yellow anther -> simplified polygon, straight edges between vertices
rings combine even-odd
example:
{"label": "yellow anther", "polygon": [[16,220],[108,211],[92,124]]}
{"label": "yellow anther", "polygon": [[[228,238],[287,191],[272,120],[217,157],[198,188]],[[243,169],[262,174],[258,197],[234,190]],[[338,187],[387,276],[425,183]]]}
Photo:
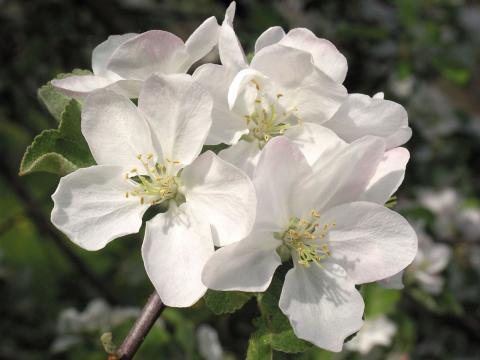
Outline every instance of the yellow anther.
{"label": "yellow anther", "polygon": [[278,99],[284,96],[284,94],[280,93],[278,93],[276,97],[278,98],[276,99]]}
{"label": "yellow anther", "polygon": [[[311,212],[311,216],[315,218],[320,218],[320,213],[314,209],[312,209]],[[318,225],[317,223],[316,225]]]}
{"label": "yellow anther", "polygon": [[140,197],[140,202],[143,206],[145,199],[144,201],[144,197]]}
{"label": "yellow anther", "polygon": [[126,198],[129,198],[129,192],[126,192],[125,195]]}
{"label": "yellow anther", "polygon": [[153,157],[153,153],[152,155],[151,153],[147,155],[147,160],[151,160]]}
{"label": "yellow anther", "polygon": [[141,160],[142,158],[142,154],[138,154],[137,157],[138,160]]}

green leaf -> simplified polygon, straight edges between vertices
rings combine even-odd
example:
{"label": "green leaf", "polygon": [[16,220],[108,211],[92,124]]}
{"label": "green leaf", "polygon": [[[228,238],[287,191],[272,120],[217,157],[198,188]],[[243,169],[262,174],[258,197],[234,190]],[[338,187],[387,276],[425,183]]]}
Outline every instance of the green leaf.
{"label": "green leaf", "polygon": [[390,314],[395,310],[396,306],[399,301],[401,297],[401,293],[399,290],[391,289],[386,289],[382,287],[375,283],[371,283],[362,286],[361,292],[364,298],[365,306],[365,316],[367,319],[376,317],[383,314]]}
{"label": "green leaf", "polygon": [[236,311],[242,307],[253,295],[253,294],[236,291],[231,292],[227,292],[208,290],[204,297],[205,303],[214,313],[218,315],[228,313],[232,313]]}
{"label": "green leaf", "polygon": [[248,347],[247,351],[246,360],[268,360],[273,359],[273,353],[272,348],[270,344],[271,340],[271,336],[263,329],[259,329],[251,335],[248,343]]}
{"label": "green leaf", "polygon": [[[71,98],[63,94],[54,88],[50,81],[44,85],[38,90],[37,95],[39,100],[46,108],[55,119],[60,122],[62,114],[67,106],[71,99]],[[56,79],[63,79],[75,75],[89,75],[92,73],[87,70],[75,69],[70,73],[64,73],[57,75]]]}
{"label": "green leaf", "polygon": [[21,162],[20,169],[20,175],[41,171],[50,172],[62,176],[82,167],[86,167],[96,164],[80,129],[81,115],[80,104],[75,100],[71,100],[62,114],[62,118],[58,129],[54,129],[46,130],[36,137],[33,142],[27,149]]}

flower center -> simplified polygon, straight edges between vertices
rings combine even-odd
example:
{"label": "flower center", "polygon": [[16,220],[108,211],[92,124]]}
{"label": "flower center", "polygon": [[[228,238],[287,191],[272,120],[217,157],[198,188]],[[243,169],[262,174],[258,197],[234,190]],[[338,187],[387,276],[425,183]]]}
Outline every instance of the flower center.
{"label": "flower center", "polygon": [[320,214],[316,210],[312,210],[310,219],[306,220],[295,217],[291,218],[286,230],[282,233],[276,235],[276,237],[283,241],[284,245],[292,251],[296,252],[299,258],[298,263],[309,268],[312,262],[321,268],[321,261],[332,254],[326,241],[326,236],[331,229],[335,228],[335,223],[320,225],[319,222]]}
{"label": "flower center", "polygon": [[[137,158],[145,171],[139,172],[137,168],[134,168],[124,176],[126,179],[136,185],[136,189],[125,193],[125,197],[134,196],[139,197],[142,206],[147,200],[151,205],[155,205],[171,199],[179,200],[182,195],[178,192],[179,184],[179,177],[167,175],[167,166],[153,161],[153,154],[149,154],[145,156],[141,154],[137,156]],[[167,160],[167,162],[174,164],[178,164],[178,161]]]}
{"label": "flower center", "polygon": [[281,135],[288,129],[294,126],[301,125],[301,120],[293,114],[299,109],[295,108],[287,110],[279,103],[284,96],[282,93],[278,93],[273,97],[262,90],[260,85],[256,80],[251,80],[251,84],[256,87],[256,97],[254,101],[254,109],[252,113],[244,116],[245,121],[249,130],[249,134],[244,136],[244,139],[248,141],[258,141],[260,148],[263,148],[268,141],[273,137]]}

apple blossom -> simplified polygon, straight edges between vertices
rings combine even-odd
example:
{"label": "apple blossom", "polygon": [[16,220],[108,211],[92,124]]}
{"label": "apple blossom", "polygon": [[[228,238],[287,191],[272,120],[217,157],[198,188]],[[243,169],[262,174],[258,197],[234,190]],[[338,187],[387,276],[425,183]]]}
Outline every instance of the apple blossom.
{"label": "apple blossom", "polygon": [[254,55],[249,65],[233,29],[235,3],[231,3],[219,32],[219,51],[222,65],[206,64],[198,68],[193,76],[209,89],[214,99],[213,124],[207,143],[213,144],[224,143],[232,146],[220,152],[219,156],[252,174],[261,150],[272,137],[284,135],[300,145],[310,163],[314,161],[310,149],[320,144],[319,127],[328,127],[348,143],[367,135],[373,135],[385,138],[388,150],[406,142],[411,135],[406,112],[399,104],[382,99],[383,95],[378,94],[373,98],[359,94],[347,95],[347,91],[341,84],[346,77],[347,65],[345,57],[327,40],[318,38],[308,29],[293,29],[287,34],[279,27],[270,28],[257,39]]}
{"label": "apple blossom", "polygon": [[440,274],[447,266],[451,257],[451,250],[448,245],[435,243],[425,232],[422,227],[417,227],[418,245],[418,252],[413,262],[406,270],[407,275],[413,277],[418,283],[422,289],[431,294],[439,294],[442,290],[444,284],[444,280]]}
{"label": "apple blossom", "polygon": [[[282,263],[281,254],[288,254],[293,261],[293,267],[286,275],[280,299],[279,307],[289,319],[296,335],[320,347],[333,351],[340,351],[345,338],[361,328],[364,307],[363,300],[354,285],[386,278],[405,268],[414,258],[417,246],[416,234],[404,218],[382,205],[367,201],[360,201],[384,157],[385,143],[381,138],[365,137],[345,146],[342,150],[326,160],[322,158],[311,167],[298,146],[282,135],[269,141],[263,150],[253,177],[253,181],[257,194],[257,217],[252,233],[238,243],[226,246],[215,252],[205,266],[202,275],[203,282],[210,288],[217,290],[264,291],[268,288],[276,268]],[[393,192],[382,187],[375,187],[382,195]],[[397,182],[385,182],[392,187],[398,187]]]}
{"label": "apple blossom", "polygon": [[146,223],[145,238],[141,249],[146,271],[165,305],[181,307],[190,306],[202,296],[206,289],[201,282],[200,274],[204,264],[214,250],[214,245],[221,246],[240,240],[250,232],[254,220],[256,199],[253,186],[247,175],[210,152],[199,155],[211,124],[212,101],[208,93],[187,74],[172,75],[152,76],[146,80],[139,97],[138,108],[126,97],[104,89],[96,91],[87,97],[82,114],[82,132],[98,165],[80,169],[62,178],[53,196],[54,204],[51,219],[54,225],[63,232],[76,244],[88,250],[98,250],[114,239],[127,234],[136,233],[142,224],[142,217],[148,207],[157,205],[166,208],[166,212],[158,214]]}
{"label": "apple blossom", "polygon": [[92,52],[92,65],[93,75],[71,76],[64,79],[58,79],[52,80],[52,84],[63,93],[78,99],[82,99],[96,89],[106,88],[131,98],[137,98],[143,82],[152,74],[162,74],[185,73],[194,63],[202,58],[216,46],[219,26],[216,20],[213,16],[203,22],[191,35],[185,42],[174,34],[160,30],[152,30],[139,34],[133,33],[109,36],[107,40],[98,45]]}
{"label": "apple blossom", "polygon": [[390,320],[385,316],[380,316],[373,319],[367,319],[361,329],[352,340],[349,341],[345,346],[348,350],[357,351],[362,354],[365,355],[377,345],[387,346],[391,344],[391,341],[397,330],[395,323]]}

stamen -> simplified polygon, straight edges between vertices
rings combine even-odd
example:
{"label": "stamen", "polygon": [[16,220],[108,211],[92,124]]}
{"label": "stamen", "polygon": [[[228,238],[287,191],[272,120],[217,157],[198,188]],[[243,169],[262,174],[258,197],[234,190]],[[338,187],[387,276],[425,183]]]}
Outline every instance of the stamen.
{"label": "stamen", "polygon": [[321,243],[326,237],[329,231],[335,227],[335,222],[321,226],[317,221],[320,219],[320,213],[314,209],[310,212],[311,218],[309,219],[303,219],[295,218],[290,219],[288,227],[280,237],[286,246],[297,253],[298,257],[298,263],[307,267],[310,267],[312,262],[313,263],[322,269],[321,261],[327,257],[332,255],[328,243]]}

